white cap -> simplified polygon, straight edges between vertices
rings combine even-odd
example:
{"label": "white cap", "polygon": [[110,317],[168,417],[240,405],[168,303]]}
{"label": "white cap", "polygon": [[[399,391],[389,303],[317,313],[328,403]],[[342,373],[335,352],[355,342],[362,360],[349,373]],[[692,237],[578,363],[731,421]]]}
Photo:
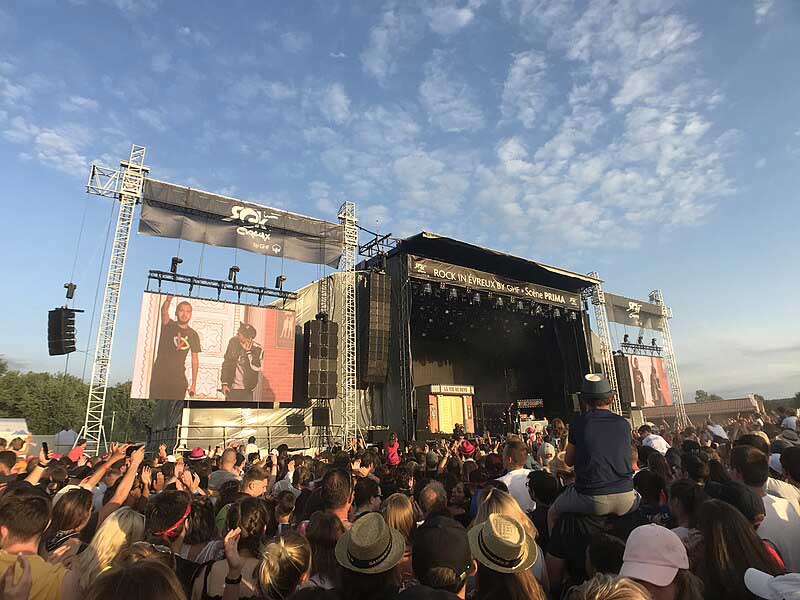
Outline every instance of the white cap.
{"label": "white cap", "polygon": [[748,568],[745,573],[744,580],[746,586],[749,591],[757,596],[766,600],[800,600],[800,574],[796,573],[780,576],[773,576],[756,569]]}
{"label": "white cap", "polygon": [[769,462],[769,467],[774,471],[778,473],[783,474],[783,467],[780,460],[781,455],[778,453],[774,453],[770,455]]}
{"label": "white cap", "polygon": [[82,489],[80,485],[70,484],[61,488],[55,495],[52,503],[54,507],[62,497],[68,492],[72,490],[78,489]]}
{"label": "white cap", "polygon": [[175,455],[171,454],[166,457],[166,461],[169,463],[176,463],[177,461],[177,459]]}

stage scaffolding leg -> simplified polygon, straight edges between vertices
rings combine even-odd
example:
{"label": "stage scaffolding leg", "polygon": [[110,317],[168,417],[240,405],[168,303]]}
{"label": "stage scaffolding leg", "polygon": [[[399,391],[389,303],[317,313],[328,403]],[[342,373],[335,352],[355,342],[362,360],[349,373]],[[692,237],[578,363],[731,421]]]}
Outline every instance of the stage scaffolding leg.
{"label": "stage scaffolding leg", "polygon": [[[612,409],[616,414],[621,414],[621,407],[617,379],[613,362],[612,353],[612,348],[604,295],[601,284],[598,283],[587,290],[590,298],[595,308],[595,314],[598,327],[601,347],[601,366],[604,374],[611,384],[612,389],[617,391],[612,405]],[[589,276],[599,280],[599,276],[597,272],[589,272]]]}
{"label": "stage scaffolding leg", "polygon": [[[146,170],[144,166],[145,148],[133,144],[128,162],[122,164],[121,181],[119,188],[119,197],[120,205],[110,257],[98,331],[84,427],[84,436],[87,441],[87,454],[92,455],[97,454],[105,440],[103,427],[104,409],[107,390],[111,353],[122,282],[128,246],[133,220],[135,207],[141,197],[144,178]],[[88,193],[94,193],[100,195],[110,195],[107,187],[102,194],[93,185],[99,175],[93,169],[87,189]]]}
{"label": "stage scaffolding leg", "polygon": [[407,272],[407,267],[403,264],[402,271],[402,278],[403,284],[399,292],[400,309],[397,326],[399,335],[400,349],[399,365],[400,369],[400,394],[403,405],[403,417],[405,429],[406,440],[416,440],[416,424],[414,418],[413,395],[413,387],[411,375],[412,366],[411,361],[410,316],[409,298],[411,291],[411,284]]}
{"label": "stage scaffolding leg", "polygon": [[356,342],[357,329],[356,316],[356,274],[355,270],[358,250],[358,229],[355,203],[346,201],[340,208],[338,214],[340,222],[344,227],[344,240],[341,267],[343,279],[344,295],[343,320],[342,325],[343,333],[342,337],[341,364],[342,381],[341,388],[342,410],[342,425],[341,436],[343,447],[351,438],[356,439],[358,432],[358,400],[356,374],[357,357]]}
{"label": "stage scaffolding leg", "polygon": [[661,327],[663,337],[664,355],[671,393],[676,413],[676,422],[681,430],[691,424],[686,414],[684,402],[670,330],[668,320],[672,318],[672,312],[670,308],[665,305],[662,291],[658,289],[651,291],[649,297],[651,302],[661,307],[662,314]]}

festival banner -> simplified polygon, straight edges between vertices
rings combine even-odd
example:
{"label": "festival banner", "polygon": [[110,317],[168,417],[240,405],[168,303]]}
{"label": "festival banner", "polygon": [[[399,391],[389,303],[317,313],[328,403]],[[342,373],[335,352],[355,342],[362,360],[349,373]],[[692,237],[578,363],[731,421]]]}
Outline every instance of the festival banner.
{"label": "festival banner", "polygon": [[661,307],[652,303],[635,300],[605,292],[605,297],[608,320],[612,322],[635,327],[653,330],[662,330],[662,321],[663,317]]}
{"label": "festival banner", "polygon": [[150,179],[145,179],[139,229],[140,234],[179,239],[217,246],[237,248],[246,251],[310,263],[336,267],[342,254],[343,227],[339,224],[316,219],[216,194]]}
{"label": "festival banner", "polygon": [[580,294],[570,292],[508,278],[463,266],[455,265],[436,260],[408,255],[409,263],[409,275],[416,278],[462,286],[480,292],[490,292],[528,299],[541,303],[577,310],[581,309]]}
{"label": "festival banner", "polygon": [[290,403],[292,399],[295,341],[295,313],[288,310],[145,292],[143,298],[134,363],[131,398],[180,401],[185,400],[223,401],[237,403]]}

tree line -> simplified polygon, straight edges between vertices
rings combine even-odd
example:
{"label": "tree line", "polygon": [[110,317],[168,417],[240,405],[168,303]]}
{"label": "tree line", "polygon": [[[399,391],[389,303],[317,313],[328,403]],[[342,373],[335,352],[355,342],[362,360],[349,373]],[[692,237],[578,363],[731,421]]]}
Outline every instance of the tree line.
{"label": "tree line", "polygon": [[[89,386],[80,379],[72,375],[56,374],[44,372],[25,372],[9,369],[7,361],[0,357],[0,418],[26,418],[29,430],[35,435],[52,435],[66,429],[79,431],[84,425]],[[107,392],[104,422],[106,434],[110,440],[143,441],[147,439],[147,432],[152,423],[155,410],[155,401],[130,399],[131,382],[124,382],[108,388]],[[112,432],[112,414],[114,423]]]}

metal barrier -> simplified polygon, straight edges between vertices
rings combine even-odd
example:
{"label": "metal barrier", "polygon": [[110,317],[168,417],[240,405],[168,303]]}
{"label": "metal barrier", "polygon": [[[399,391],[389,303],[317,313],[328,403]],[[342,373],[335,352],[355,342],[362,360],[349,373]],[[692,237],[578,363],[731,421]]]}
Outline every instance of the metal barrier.
{"label": "metal barrier", "polygon": [[297,425],[205,426],[180,425],[151,431],[148,448],[155,451],[161,443],[173,452],[196,447],[206,448],[218,446],[225,449],[231,441],[246,443],[248,438],[252,436],[256,438],[258,447],[272,449],[283,443],[293,450],[328,447],[331,439],[339,439],[342,425],[331,425],[328,432],[320,431],[321,428],[298,423]]}

